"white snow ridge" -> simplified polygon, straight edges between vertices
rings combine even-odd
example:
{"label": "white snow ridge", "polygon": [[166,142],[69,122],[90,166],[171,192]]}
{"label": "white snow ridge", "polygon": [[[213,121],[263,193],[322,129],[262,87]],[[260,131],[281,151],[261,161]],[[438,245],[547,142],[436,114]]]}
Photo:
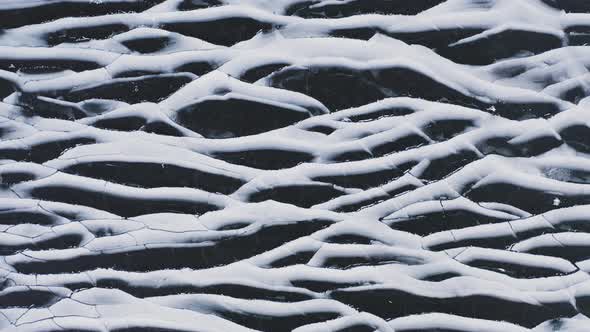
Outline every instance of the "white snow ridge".
{"label": "white snow ridge", "polygon": [[309,332],[508,332],[590,331],[590,46],[590,0],[0,0],[0,332],[133,332],[286,331]]}

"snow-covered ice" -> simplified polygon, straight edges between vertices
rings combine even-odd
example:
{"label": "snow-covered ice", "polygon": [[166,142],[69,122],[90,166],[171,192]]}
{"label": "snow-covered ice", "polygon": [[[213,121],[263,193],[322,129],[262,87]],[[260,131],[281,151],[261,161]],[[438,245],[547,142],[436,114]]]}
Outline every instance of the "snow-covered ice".
{"label": "snow-covered ice", "polygon": [[590,3],[571,0],[6,0],[0,2],[0,331],[340,331],[454,331],[535,332],[590,331],[590,55]]}

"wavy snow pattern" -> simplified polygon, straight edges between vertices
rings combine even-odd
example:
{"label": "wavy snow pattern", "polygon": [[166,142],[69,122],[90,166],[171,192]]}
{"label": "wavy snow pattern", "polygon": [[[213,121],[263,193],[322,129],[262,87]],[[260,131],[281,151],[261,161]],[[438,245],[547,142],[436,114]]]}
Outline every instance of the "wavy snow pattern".
{"label": "wavy snow pattern", "polygon": [[590,6],[581,0],[6,0],[0,3],[0,224],[0,331],[350,331],[537,331],[590,331],[590,116],[588,112],[590,89]]}

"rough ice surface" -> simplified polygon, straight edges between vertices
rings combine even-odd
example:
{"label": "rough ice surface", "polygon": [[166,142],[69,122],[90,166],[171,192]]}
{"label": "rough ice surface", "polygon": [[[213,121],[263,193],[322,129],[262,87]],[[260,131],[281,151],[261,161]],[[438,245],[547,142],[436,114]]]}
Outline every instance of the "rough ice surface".
{"label": "rough ice surface", "polygon": [[581,0],[4,0],[0,4],[0,331],[7,331],[167,331],[430,332],[590,331],[590,47],[590,1]]}

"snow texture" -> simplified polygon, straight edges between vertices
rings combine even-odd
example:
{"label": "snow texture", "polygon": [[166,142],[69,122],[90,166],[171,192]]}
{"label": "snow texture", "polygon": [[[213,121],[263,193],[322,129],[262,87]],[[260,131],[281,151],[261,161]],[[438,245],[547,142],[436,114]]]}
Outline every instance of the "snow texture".
{"label": "snow texture", "polygon": [[180,331],[487,332],[590,331],[590,46],[590,1],[576,0],[2,0],[0,8],[0,331],[67,331]]}

